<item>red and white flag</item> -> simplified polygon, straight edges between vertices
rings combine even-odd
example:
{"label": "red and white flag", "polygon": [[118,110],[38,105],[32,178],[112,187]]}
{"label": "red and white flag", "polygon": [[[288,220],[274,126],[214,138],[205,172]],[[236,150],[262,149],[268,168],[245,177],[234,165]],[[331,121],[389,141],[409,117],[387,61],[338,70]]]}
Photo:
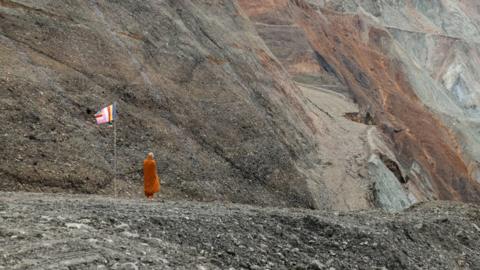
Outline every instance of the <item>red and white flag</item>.
{"label": "red and white flag", "polygon": [[110,123],[114,121],[116,119],[117,115],[115,103],[102,109],[98,112],[95,114],[96,122],[98,125],[103,124]]}

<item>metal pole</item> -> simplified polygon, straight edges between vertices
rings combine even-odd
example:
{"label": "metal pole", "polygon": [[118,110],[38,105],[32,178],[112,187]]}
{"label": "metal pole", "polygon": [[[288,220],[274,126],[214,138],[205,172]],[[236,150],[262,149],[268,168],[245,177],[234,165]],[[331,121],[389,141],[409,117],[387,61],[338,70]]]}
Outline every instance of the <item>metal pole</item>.
{"label": "metal pole", "polygon": [[113,119],[114,137],[114,176],[113,180],[114,192],[114,196],[117,197],[117,187],[116,183],[117,169],[117,158],[116,141],[116,136],[117,138],[116,129],[116,119]]}

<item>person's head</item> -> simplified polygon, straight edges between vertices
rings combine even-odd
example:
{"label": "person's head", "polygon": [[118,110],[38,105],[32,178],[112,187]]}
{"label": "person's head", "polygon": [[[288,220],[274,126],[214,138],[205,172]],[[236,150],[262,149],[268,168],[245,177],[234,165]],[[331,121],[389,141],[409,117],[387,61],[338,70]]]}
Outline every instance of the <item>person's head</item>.
{"label": "person's head", "polygon": [[154,155],[153,152],[149,152],[147,155],[147,159],[154,159]]}

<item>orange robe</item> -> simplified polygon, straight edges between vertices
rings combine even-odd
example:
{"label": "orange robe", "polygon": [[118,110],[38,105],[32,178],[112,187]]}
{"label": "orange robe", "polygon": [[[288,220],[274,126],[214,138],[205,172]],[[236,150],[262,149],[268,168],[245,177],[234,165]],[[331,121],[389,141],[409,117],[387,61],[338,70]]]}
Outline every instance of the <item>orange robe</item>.
{"label": "orange robe", "polygon": [[160,182],[159,178],[157,174],[157,169],[155,160],[147,158],[144,162],[144,190],[145,196],[150,197],[151,197],[156,193],[160,191]]}

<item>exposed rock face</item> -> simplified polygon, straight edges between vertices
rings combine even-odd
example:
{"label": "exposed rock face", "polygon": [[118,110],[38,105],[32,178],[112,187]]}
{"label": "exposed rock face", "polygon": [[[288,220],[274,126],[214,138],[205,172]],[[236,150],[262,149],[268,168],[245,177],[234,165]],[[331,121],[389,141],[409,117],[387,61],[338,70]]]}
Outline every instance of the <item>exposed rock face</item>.
{"label": "exposed rock face", "polygon": [[313,137],[315,130],[305,112],[296,88],[234,1],[61,1],[0,0],[0,137],[0,173],[2,189],[90,192],[107,192],[111,191],[112,130],[94,125],[93,113],[114,100],[119,102],[118,143],[120,177],[124,192],[128,191],[129,185],[140,186],[142,161],[148,151],[155,151],[163,183],[163,191],[169,196],[188,196],[205,200],[215,199],[248,203],[270,204],[311,207],[312,202],[305,175],[296,167],[315,168],[318,162]]}
{"label": "exposed rock face", "polygon": [[449,199],[476,202],[480,201],[477,163],[480,152],[475,138],[478,128],[477,102],[479,73],[477,67],[479,63],[479,4],[475,1],[316,1],[269,1],[270,5],[261,5],[252,1],[240,0],[241,5],[256,23],[258,31],[272,50],[297,80],[319,83],[337,90],[349,89],[360,105],[363,116],[372,120],[383,132],[385,139],[395,154],[401,178],[408,179],[404,185],[416,199]]}
{"label": "exposed rock face", "polygon": [[384,163],[377,155],[373,155],[369,161],[369,170],[373,179],[376,179],[373,189],[375,202],[376,202],[378,207],[394,211],[399,211],[406,208],[415,202],[415,198],[411,198],[405,193],[404,189],[398,179],[388,167]]}

